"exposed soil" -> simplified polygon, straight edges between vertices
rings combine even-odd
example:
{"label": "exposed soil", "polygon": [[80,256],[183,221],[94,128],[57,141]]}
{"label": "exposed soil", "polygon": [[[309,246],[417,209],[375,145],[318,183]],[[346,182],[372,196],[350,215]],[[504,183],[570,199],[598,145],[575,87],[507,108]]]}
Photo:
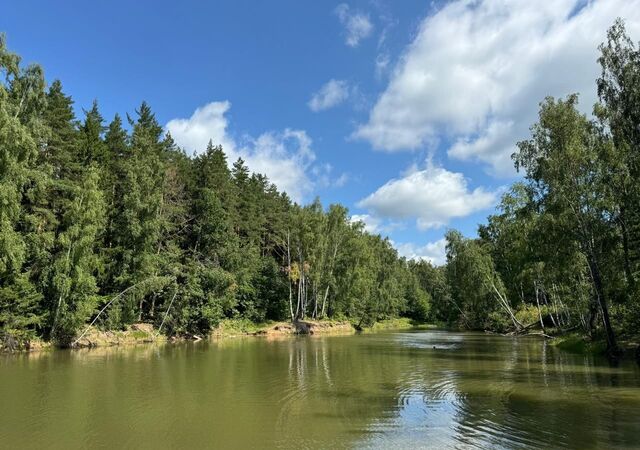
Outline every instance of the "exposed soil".
{"label": "exposed soil", "polygon": [[246,336],[260,336],[271,337],[301,335],[317,335],[340,334],[350,334],[356,331],[354,327],[347,321],[342,322],[326,321],[298,321],[296,322],[279,322],[260,327],[254,330],[243,330],[229,329],[225,328],[224,324],[220,327],[213,330],[212,337]]}
{"label": "exposed soil", "polygon": [[158,335],[151,324],[143,323],[139,323],[129,326],[126,330],[118,331],[104,331],[93,327],[79,340],[75,343],[74,347],[80,348],[85,347],[100,347],[109,346],[132,345],[155,342],[165,341],[166,337],[162,335]]}
{"label": "exposed soil", "polygon": [[355,332],[355,328],[348,322],[299,321],[297,322],[282,322],[264,330],[260,330],[254,335],[290,335],[295,334],[299,335],[334,334],[349,334]]}

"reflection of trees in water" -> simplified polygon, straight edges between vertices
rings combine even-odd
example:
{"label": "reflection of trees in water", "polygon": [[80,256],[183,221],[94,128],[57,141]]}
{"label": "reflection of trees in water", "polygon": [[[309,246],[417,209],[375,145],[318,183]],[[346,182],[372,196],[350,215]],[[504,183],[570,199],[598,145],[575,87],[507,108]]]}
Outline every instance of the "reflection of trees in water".
{"label": "reflection of trees in water", "polygon": [[[458,376],[448,385],[457,392],[456,398],[463,400],[457,403],[455,434],[460,442],[473,445],[529,448],[534,447],[546,448],[569,445],[587,448],[598,442],[633,442],[634,434],[637,443],[638,431],[634,422],[603,418],[626,409],[636,423],[640,418],[637,408],[639,399],[637,390],[625,405],[625,392],[612,388],[621,375],[618,370],[595,364],[594,358],[587,358],[556,351],[543,342],[521,339],[481,338],[466,340],[465,346],[455,353],[434,354],[440,367],[448,367]],[[637,371],[625,381],[628,386],[638,385]],[[618,437],[610,435],[609,430],[618,427]]]}
{"label": "reflection of trees in water", "polygon": [[278,433],[283,436],[283,440],[310,445],[338,447],[350,447],[355,440],[369,429],[370,424],[386,411],[393,409],[397,403],[397,389],[402,371],[399,365],[393,363],[395,358],[384,352],[376,352],[366,343],[372,339],[355,337],[328,337],[291,340],[287,343],[288,357],[288,376],[283,392],[277,425]]}
{"label": "reflection of trees in water", "polygon": [[13,405],[11,414],[0,427],[0,437],[5,429],[17,440],[26,435],[35,448],[53,438],[62,445],[84,440],[88,446],[97,446],[107,434],[113,447],[157,444],[178,447],[261,447],[277,445],[284,447],[447,447],[460,446],[499,447],[553,447],[634,446],[640,441],[640,373],[634,365],[611,368],[602,360],[562,353],[538,340],[506,338],[482,334],[426,332],[289,339],[271,342],[253,338],[206,343],[45,353],[17,358],[1,366],[0,381],[13,389],[0,391],[7,404]]}
{"label": "reflection of trees in water", "polygon": [[589,448],[600,442],[623,446],[639,442],[640,405],[638,370],[633,365],[626,371],[609,367],[601,361],[561,352],[538,340],[505,338],[481,334],[465,334],[463,339],[456,341],[452,334],[422,333],[400,335],[397,345],[385,351],[404,355],[411,364],[405,366],[400,378],[398,406],[391,416],[386,414],[371,427],[377,432],[361,442],[363,447],[397,447],[425,445],[430,448],[461,446],[504,448],[551,448],[568,445]]}

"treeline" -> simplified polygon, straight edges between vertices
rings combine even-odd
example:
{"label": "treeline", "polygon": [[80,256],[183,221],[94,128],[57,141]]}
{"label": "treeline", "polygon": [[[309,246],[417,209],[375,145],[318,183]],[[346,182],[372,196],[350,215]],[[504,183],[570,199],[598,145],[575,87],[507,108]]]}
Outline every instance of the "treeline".
{"label": "treeline", "polygon": [[524,181],[514,184],[504,196],[496,214],[489,217],[486,225],[479,226],[478,239],[466,239],[454,230],[447,233],[447,267],[429,270],[437,272],[429,278],[439,282],[440,296],[432,290],[434,317],[471,328],[522,331],[533,326],[558,330],[576,330],[592,337],[605,340],[610,354],[618,353],[617,335],[638,336],[640,329],[640,52],[626,34],[623,22],[619,20],[608,30],[607,40],[600,47],[601,76],[596,80],[599,102],[595,105],[593,120],[577,111],[577,94],[562,100],[547,98],[540,105],[539,121],[531,127],[531,138],[519,143],[513,157],[516,168],[524,174]]}
{"label": "treeline", "polygon": [[610,355],[619,352],[618,338],[640,334],[640,52],[617,20],[600,49],[601,74],[597,81],[598,102],[592,119],[578,112],[576,94],[559,101],[549,97],[540,104],[539,120],[531,129],[531,138],[519,143],[512,159],[525,178],[505,194],[497,210],[478,231],[478,238],[469,240],[453,229],[447,232],[447,263],[440,267],[399,257],[388,240],[365,232],[361,223],[352,223],[344,206],[332,204],[326,211],[318,200],[306,206],[295,204],[263,175],[250,173],[241,158],[230,167],[222,148],[211,144],[194,158],[184,153],[163,130],[145,102],[124,122],[118,115],[106,124],[95,102],[79,121],[59,80],[47,86],[40,66],[20,67],[20,58],[6,49],[4,38],[0,38],[0,257],[0,327],[3,345],[20,346],[37,336],[67,346],[89,322],[102,329],[121,329],[135,322],[151,322],[170,335],[205,333],[225,318],[241,318],[253,321],[340,318],[363,327],[381,319],[403,316],[473,329],[524,332],[538,327],[544,332],[575,331],[606,342]]}
{"label": "treeline", "polygon": [[22,69],[19,57],[7,50],[3,36],[0,40],[0,216],[0,329],[5,345],[20,346],[37,336],[67,346],[90,321],[104,329],[120,329],[135,322],[151,322],[170,335],[205,333],[224,318],[244,318],[254,321],[314,318],[346,318],[361,326],[400,315],[426,319],[430,301],[404,259],[400,259],[388,240],[364,232],[362,223],[351,223],[346,208],[336,204],[325,210],[318,200],[304,207],[294,203],[263,175],[251,173],[240,158],[230,169],[222,148],[211,144],[194,158],[186,155],[160,126],[146,102],[124,123],[119,115],[106,124],[95,101],[80,120],[75,117],[71,99],[57,80],[47,87],[42,69],[35,64]]}

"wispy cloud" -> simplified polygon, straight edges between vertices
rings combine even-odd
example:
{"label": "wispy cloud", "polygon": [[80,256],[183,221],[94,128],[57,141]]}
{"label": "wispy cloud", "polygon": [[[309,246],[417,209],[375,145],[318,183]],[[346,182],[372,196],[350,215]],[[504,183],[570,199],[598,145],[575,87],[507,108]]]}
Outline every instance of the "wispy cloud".
{"label": "wispy cloud", "polygon": [[350,90],[347,81],[332,79],[326,83],[316,92],[312,96],[308,104],[309,107],[312,111],[317,112],[332,108],[342,103],[348,99]]}
{"label": "wispy cloud", "polygon": [[353,11],[345,2],[336,7],[335,12],[344,28],[345,36],[345,43],[351,47],[357,47],[363,39],[368,38],[372,33],[374,27],[368,15],[359,11]]}

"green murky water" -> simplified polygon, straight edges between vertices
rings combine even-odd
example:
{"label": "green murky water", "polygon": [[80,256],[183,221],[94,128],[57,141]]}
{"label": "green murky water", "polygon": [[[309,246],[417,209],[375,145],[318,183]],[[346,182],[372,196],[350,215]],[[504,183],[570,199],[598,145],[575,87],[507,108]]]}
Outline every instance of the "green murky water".
{"label": "green murky water", "polygon": [[334,337],[294,338],[274,341],[252,338],[190,344],[79,351],[64,351],[27,355],[5,355],[0,358],[0,448],[32,448],[383,448],[640,448],[640,369],[632,361],[613,368],[604,360],[564,353],[535,338],[509,338],[481,334],[432,331],[417,331]]}

